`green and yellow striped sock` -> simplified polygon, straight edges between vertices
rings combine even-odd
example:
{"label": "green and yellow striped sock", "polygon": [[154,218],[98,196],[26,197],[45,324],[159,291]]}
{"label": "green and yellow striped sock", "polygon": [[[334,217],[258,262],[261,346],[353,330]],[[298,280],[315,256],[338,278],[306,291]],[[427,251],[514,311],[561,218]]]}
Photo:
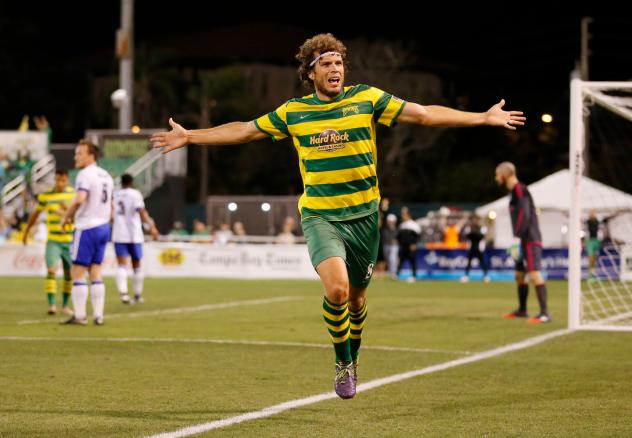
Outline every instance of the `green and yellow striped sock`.
{"label": "green and yellow striped sock", "polygon": [[357,360],[359,350],[361,343],[362,332],[368,312],[367,304],[365,299],[362,307],[356,312],[349,309],[350,319],[350,352],[353,360]]}
{"label": "green and yellow striped sock", "polygon": [[63,307],[67,307],[69,303],[70,298],[72,289],[72,279],[70,275],[68,274],[69,275],[64,274],[63,287],[62,301],[62,305]]}
{"label": "green and yellow striped sock", "polygon": [[334,304],[324,297],[323,304],[323,316],[335,349],[336,357],[336,362],[350,362],[351,358],[349,337],[350,329],[348,305],[347,301],[341,304]]}
{"label": "green and yellow striped sock", "polygon": [[50,306],[55,305],[55,297],[57,290],[57,284],[56,277],[54,273],[47,273],[45,284],[45,291],[47,295],[47,299]]}

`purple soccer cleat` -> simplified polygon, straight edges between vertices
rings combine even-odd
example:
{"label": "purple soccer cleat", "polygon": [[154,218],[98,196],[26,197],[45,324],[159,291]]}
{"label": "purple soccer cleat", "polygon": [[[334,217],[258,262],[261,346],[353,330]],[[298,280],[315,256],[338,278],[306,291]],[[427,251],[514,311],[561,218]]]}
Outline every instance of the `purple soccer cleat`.
{"label": "purple soccer cleat", "polygon": [[353,362],[337,362],[335,368],[336,372],[334,384],[335,391],[338,396],[343,399],[349,399],[354,397],[356,392],[355,369]]}

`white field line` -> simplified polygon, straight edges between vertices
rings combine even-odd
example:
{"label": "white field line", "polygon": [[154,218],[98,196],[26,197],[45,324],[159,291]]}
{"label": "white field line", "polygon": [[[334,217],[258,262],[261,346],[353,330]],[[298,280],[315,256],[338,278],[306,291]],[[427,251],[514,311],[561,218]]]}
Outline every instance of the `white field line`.
{"label": "white field line", "polygon": [[[41,337],[19,336],[6,336],[0,337],[0,341],[32,341],[55,342],[118,342],[122,343],[131,342],[160,343],[189,343],[212,344],[235,345],[272,346],[331,349],[331,344],[306,343],[296,342],[272,341],[244,340],[231,340],[196,338],[158,338],[136,337],[120,337],[115,338],[105,337]],[[473,354],[472,352],[464,351],[422,348],[362,345],[362,350],[368,350],[423,353],[453,354],[460,355],[466,355]]]}
{"label": "white field line", "polygon": [[[572,333],[569,329],[562,329],[497,348],[439,364],[370,381],[358,386],[357,393],[380,387],[385,385],[436,372],[494,357],[507,353],[531,347],[557,337]],[[268,417],[293,409],[331,399],[338,398],[334,392],[327,392],[304,398],[294,400],[271,406],[255,411],[240,415],[187,427],[170,432],[166,432],[154,435],[148,438],[176,438],[190,436],[252,420]]]}
{"label": "white field line", "polygon": [[[106,314],[105,320],[141,317],[193,313],[210,310],[214,310],[245,306],[260,305],[299,300],[304,298],[300,296],[285,296],[265,299],[236,301],[223,303],[207,304],[196,306],[184,307],[147,311],[143,311],[124,313]],[[18,325],[36,324],[45,323],[59,323],[57,319],[45,318],[47,319],[27,320],[22,320],[17,322]]]}

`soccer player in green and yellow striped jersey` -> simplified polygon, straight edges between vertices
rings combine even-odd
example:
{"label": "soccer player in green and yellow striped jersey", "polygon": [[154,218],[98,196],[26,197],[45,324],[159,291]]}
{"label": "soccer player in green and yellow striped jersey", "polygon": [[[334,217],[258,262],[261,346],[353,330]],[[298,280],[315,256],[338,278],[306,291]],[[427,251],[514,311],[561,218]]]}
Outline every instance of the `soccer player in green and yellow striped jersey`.
{"label": "soccer player in green and yellow striped jersey", "polygon": [[392,127],[396,122],[433,126],[497,126],[513,130],[525,122],[521,111],[503,111],[504,100],[482,113],[463,112],[442,106],[426,106],[404,101],[370,85],[344,86],[347,52],[343,43],[330,34],[319,34],[305,41],[296,57],[300,63],[298,71],[300,79],[314,92],[307,96],[289,100],[270,113],[250,122],[234,122],[208,129],[187,130],[170,119],[171,131],[155,134],[152,138],[154,145],[165,153],[189,144],[214,145],[240,144],[269,137],[275,141],[290,136],[297,152],[304,190],[299,202],[302,226],[311,260],[324,285],[323,314],[336,354],[335,390],[341,398],[353,398],[357,381],[357,361],[362,333],[367,315],[366,292],[377,256],[379,238],[377,209],[380,198],[376,173],[377,156],[376,123]]}
{"label": "soccer player in green and yellow striped jersey", "polygon": [[49,307],[48,313],[52,315],[56,313],[56,299],[57,285],[56,274],[59,261],[61,258],[64,272],[62,303],[62,311],[67,314],[72,314],[69,304],[72,282],[70,272],[71,264],[70,247],[73,236],[73,224],[62,229],[61,222],[65,212],[72,202],[75,196],[75,190],[68,185],[69,180],[67,170],[57,169],[53,188],[38,195],[38,202],[36,207],[29,218],[22,241],[27,244],[30,229],[36,222],[42,212],[46,212],[47,238],[45,256],[47,271],[45,286]]}

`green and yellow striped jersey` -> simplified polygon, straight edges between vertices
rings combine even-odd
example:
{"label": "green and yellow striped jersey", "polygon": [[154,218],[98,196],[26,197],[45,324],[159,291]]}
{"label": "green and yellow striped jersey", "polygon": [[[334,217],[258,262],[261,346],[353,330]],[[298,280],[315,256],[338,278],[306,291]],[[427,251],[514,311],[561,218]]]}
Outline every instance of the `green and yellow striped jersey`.
{"label": "green and yellow striped jersey", "polygon": [[332,101],[321,101],[316,94],[289,100],[274,111],[255,120],[256,127],[276,141],[291,136],[299,157],[299,165],[305,191],[299,201],[299,208],[302,218],[317,216],[329,220],[348,220],[366,216],[376,211],[379,203],[379,193],[376,169],[377,154],[375,122],[390,126],[394,125],[406,102],[374,87],[361,84],[346,88]]}
{"label": "green and yellow striped jersey", "polygon": [[[74,224],[67,225],[66,230],[62,230],[61,225],[66,209],[70,206],[74,199],[75,195],[75,190],[69,186],[62,192],[56,192],[52,189],[46,192],[41,193],[38,197],[37,211],[45,211],[47,216],[46,221],[48,232],[47,240],[63,243],[68,243],[72,242],[74,228]],[[62,203],[66,207],[62,208]]]}

